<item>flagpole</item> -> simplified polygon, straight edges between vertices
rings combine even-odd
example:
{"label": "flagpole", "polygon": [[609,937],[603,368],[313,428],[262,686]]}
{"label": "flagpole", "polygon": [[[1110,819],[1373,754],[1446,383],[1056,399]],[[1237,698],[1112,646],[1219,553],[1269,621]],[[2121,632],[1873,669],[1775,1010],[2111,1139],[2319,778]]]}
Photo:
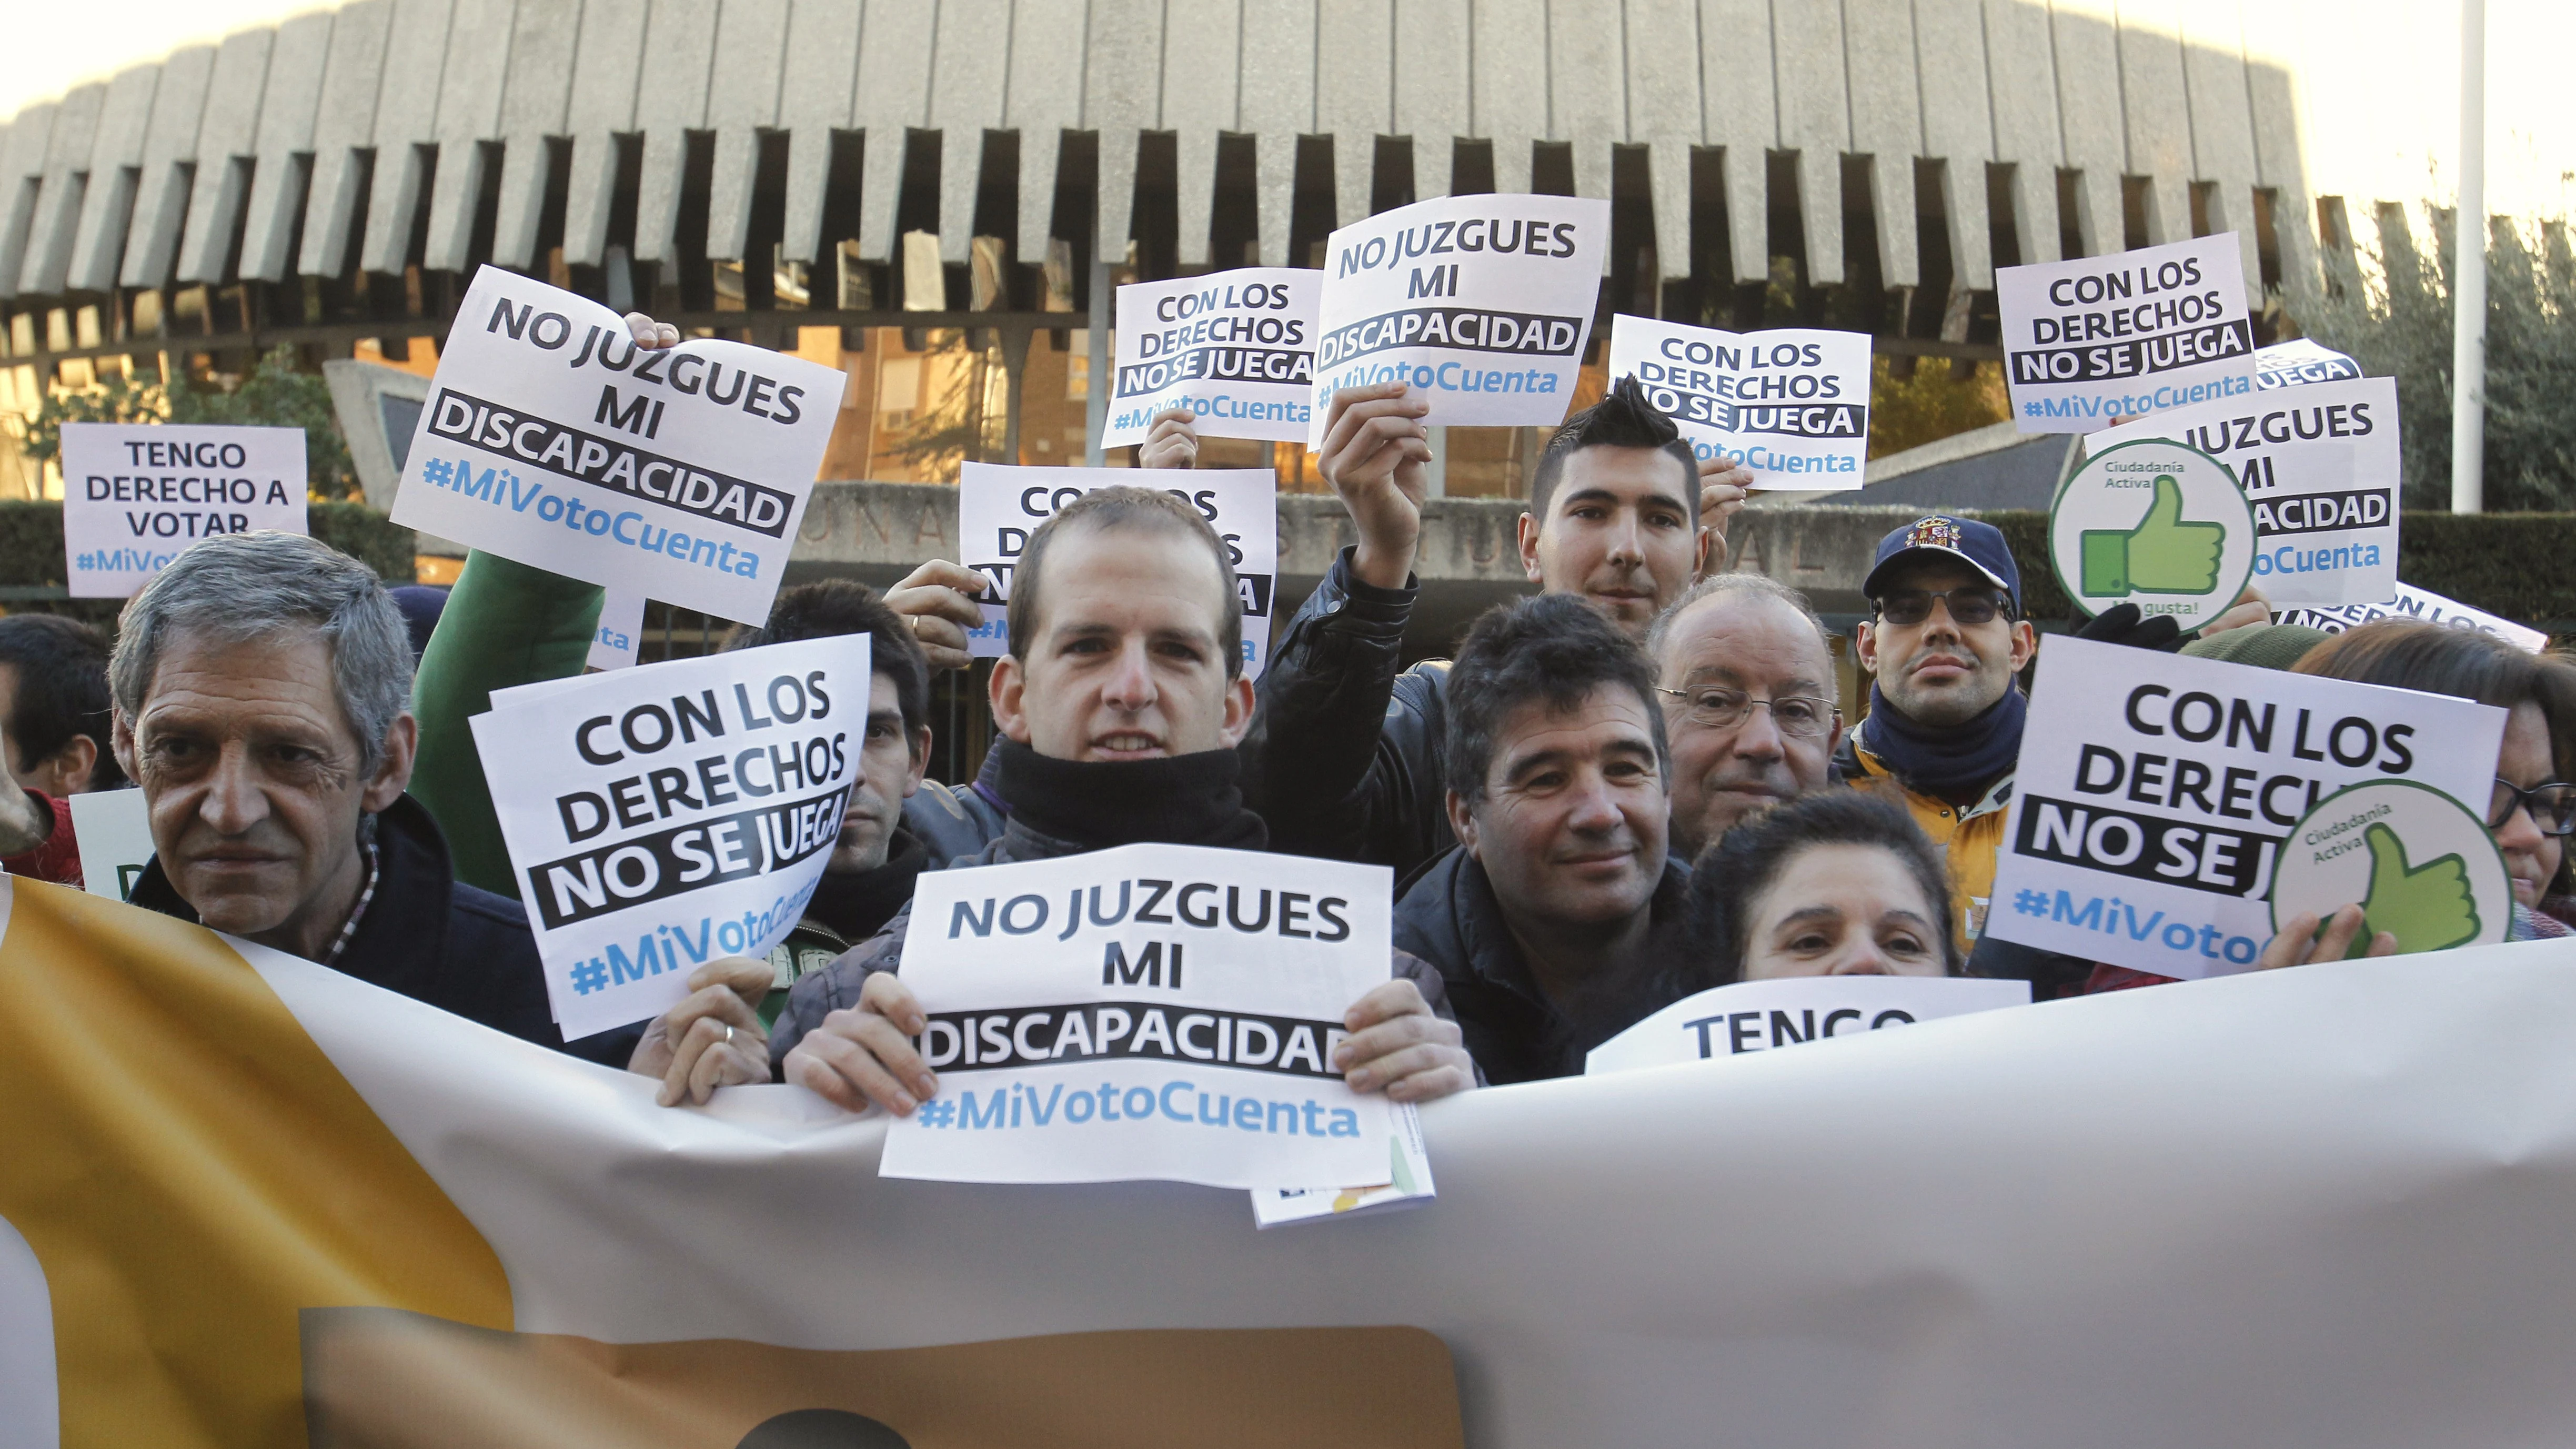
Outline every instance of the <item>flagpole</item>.
{"label": "flagpole", "polygon": [[2477,514],[2483,511],[2483,435],[2486,311],[2486,208],[2484,200],[2484,0],[2461,0],[2459,191],[2455,219],[2454,345],[2451,509],[2454,514]]}

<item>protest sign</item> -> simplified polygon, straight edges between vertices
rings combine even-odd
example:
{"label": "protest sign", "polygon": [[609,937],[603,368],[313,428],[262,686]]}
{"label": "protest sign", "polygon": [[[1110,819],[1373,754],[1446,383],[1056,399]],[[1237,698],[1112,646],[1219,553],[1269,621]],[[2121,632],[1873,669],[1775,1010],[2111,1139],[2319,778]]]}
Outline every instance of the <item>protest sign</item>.
{"label": "protest sign", "polygon": [[1254,268],[1160,282],[1127,284],[1117,288],[1114,383],[1103,447],[1142,443],[1156,413],[1175,406],[1190,410],[1198,436],[1302,442],[1309,432],[1317,299],[1322,275],[1311,268]]}
{"label": "protest sign", "polygon": [[2256,532],[2251,506],[2228,469],[2212,457],[2174,442],[2153,440],[2124,443],[2095,454],[2062,483],[2050,510],[2050,553],[2059,581],[2078,608],[2090,616],[2131,601],[2147,616],[2172,616],[2185,633],[2208,622],[2233,605],[2253,567]]}
{"label": "protest sign", "polygon": [[2332,633],[2385,618],[2417,619],[2452,627],[2493,634],[2533,653],[2548,648],[2549,634],[2401,582],[2395,586],[2395,598],[2386,602],[2337,608],[2313,607],[2284,611],[2275,622],[2299,624]]}
{"label": "protest sign", "polygon": [[987,578],[982,601],[984,624],[968,633],[973,657],[999,657],[1008,652],[1007,608],[1017,561],[1037,527],[1083,493],[1109,486],[1164,487],[1206,517],[1228,547],[1242,609],[1242,673],[1257,681],[1268,657],[1278,534],[1277,475],[1268,469],[1197,470],[1171,473],[1130,469],[1035,467],[965,463],[958,484],[962,560]]}
{"label": "protest sign", "polygon": [[2359,364],[2350,357],[2302,337],[2256,350],[2257,389],[2270,390],[2293,386],[2360,379],[2364,374]]}
{"label": "protest sign", "polygon": [[1948,977],[1835,975],[1743,981],[1698,992],[1635,1023],[1587,1053],[1585,1074],[1594,1075],[1762,1052],[1797,1044],[1859,1037],[1894,1026],[2030,1003],[2029,982]]}
{"label": "protest sign", "polygon": [[2011,408],[2022,432],[2084,432],[2123,418],[2253,393],[2256,367],[2237,237],[2227,233],[2107,256],[1997,269],[1995,276]]}
{"label": "protest sign", "polygon": [[74,598],[129,598],[196,539],[261,530],[307,534],[307,442],[302,428],[187,424],[118,424],[67,422],[61,425],[62,511],[67,591]]}
{"label": "protest sign", "polygon": [[612,586],[606,589],[598,626],[586,660],[589,668],[602,671],[634,666],[637,662],[646,600],[643,594],[631,589]]}
{"label": "protest sign", "polygon": [[2170,440],[2214,457],[2231,469],[2251,507],[2256,542],[2251,579],[2275,605],[2346,605],[2383,602],[2396,588],[2399,525],[2400,450],[2396,384],[2391,378],[2312,383],[2288,390],[2176,409],[2085,437],[2090,453],[2145,439]]}
{"label": "protest sign", "polygon": [[1195,847],[1139,844],[1065,858],[926,873],[917,887],[901,970],[929,1021],[917,1044],[942,1082],[939,1095],[888,1129],[881,1171],[887,1177],[1018,1183],[1162,1179],[1248,1189],[1369,1182],[1385,1173],[1394,1125],[1386,1097],[1351,1092],[1332,1063],[1347,1008],[1390,975],[1390,873],[1382,867]]}
{"label": "protest sign", "polygon": [[1308,448],[1321,448],[1334,391],[1396,381],[1421,390],[1429,401],[1426,425],[1553,425],[1562,421],[1574,388],[1599,294],[1610,227],[1608,201],[1547,195],[1469,195],[1425,201],[1376,215],[1330,235],[1321,287]]}
{"label": "protest sign", "polygon": [[2279,852],[2270,886],[2271,922],[2277,932],[2303,913],[2323,919],[2346,905],[2362,905],[2365,923],[2349,954],[2361,956],[2380,932],[2392,934],[2399,955],[2504,942],[2510,934],[2514,901],[2509,872],[2484,822],[2451,797],[2411,781],[2384,780],[2352,785],[2318,803],[2293,830],[2297,845]]}
{"label": "protest sign", "polygon": [[689,970],[718,955],[763,956],[795,926],[835,843],[862,739],[870,681],[868,638],[855,634],[732,652],[503,691],[472,723],[497,815],[544,962],[555,1018],[570,1039],[653,1016],[684,997]]}
{"label": "protest sign", "polygon": [[1424,1205],[1437,1197],[1416,1106],[1403,1102],[1392,1109],[1394,1133],[1389,1145],[1388,1176],[1385,1182],[1350,1187],[1301,1189],[1254,1189],[1251,1194],[1258,1229],[1332,1218],[1352,1218],[1403,1210]]}
{"label": "protest sign", "polygon": [[2029,709],[1985,932],[2002,939],[2172,977],[2196,978],[2246,970],[2272,933],[2266,897],[2278,858],[2310,844],[2300,824],[2328,797],[2349,784],[2387,779],[2413,781],[2464,802],[2487,800],[2506,711],[2447,696],[2378,687],[2055,635],[2047,641]]}
{"label": "protest sign", "polygon": [[457,313],[407,454],[392,521],[530,565],[740,621],[765,621],[837,415],[844,374],[795,356],[730,341],[690,339],[671,349],[639,350],[618,314],[584,298],[487,266],[478,272]]}
{"label": "protest sign", "polygon": [[1739,334],[1619,314],[1613,318],[1608,367],[1610,378],[1637,377],[1652,405],[1672,418],[1703,463],[1718,458],[1753,470],[1758,488],[1859,489],[1864,481],[1871,386],[1871,339],[1865,334],[1815,329],[1785,329]]}
{"label": "protest sign", "polygon": [[80,857],[84,888],[91,894],[128,902],[138,879],[155,853],[144,794],[138,787],[78,793],[67,798]]}

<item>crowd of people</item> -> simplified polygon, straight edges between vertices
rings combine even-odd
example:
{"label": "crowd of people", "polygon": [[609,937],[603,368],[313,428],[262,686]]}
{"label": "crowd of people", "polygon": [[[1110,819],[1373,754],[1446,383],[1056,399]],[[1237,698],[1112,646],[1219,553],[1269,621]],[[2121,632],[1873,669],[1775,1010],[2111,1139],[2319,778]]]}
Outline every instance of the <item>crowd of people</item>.
{"label": "crowd of people", "polygon": [[[1630,382],[1558,429],[1537,466],[1518,544],[1534,593],[1478,618],[1450,660],[1402,664],[1432,446],[1422,398],[1399,385],[1343,391],[1332,404],[1319,469],[1348,510],[1356,538],[1285,625],[1258,684],[1242,675],[1244,622],[1227,547],[1198,512],[1148,483],[1090,491],[1032,532],[1008,602],[1010,651],[990,671],[994,739],[973,781],[930,782],[932,675],[967,665],[981,576],[936,559],[884,594],[845,580],[785,588],[764,624],[736,628],[725,649],[865,634],[874,672],[858,766],[836,846],[798,927],[767,959],[720,958],[695,970],[685,1001],[647,1023],[568,1042],[559,1033],[468,721],[500,689],[581,672],[601,601],[598,587],[477,552],[445,598],[386,590],[366,567],[309,538],[268,532],[211,538],[186,550],[128,603],[115,638],[52,615],[0,618],[0,860],[12,874],[80,883],[69,795],[140,788],[154,848],[131,902],[309,959],[538,1044],[657,1078],[663,1103],[702,1102],[722,1084],[788,1080],[849,1108],[910,1113],[940,1090],[916,1045],[927,1019],[898,972],[915,883],[930,869],[1048,859],[1147,841],[1383,864],[1395,879],[1389,978],[1350,1004],[1334,1063],[1352,1087],[1406,1101],[1581,1072],[1589,1049],[1682,996],[1735,981],[1830,974],[1979,975],[2029,980],[2036,1000],[2161,983],[2162,978],[2006,943],[1982,930],[2027,718],[2026,675],[2043,651],[2005,538],[1987,523],[1935,514],[1893,531],[1877,549],[1855,653],[1873,680],[1862,720],[1842,716],[1830,633],[1801,594],[1761,575],[1725,572],[1727,527],[1751,476],[1702,462]],[[2392,619],[2330,636],[2280,623],[2252,596],[2191,639],[2125,605],[2083,625],[2089,638],[2471,699],[2509,711],[2486,820],[2513,878],[2515,940],[2568,934],[2567,840],[2576,815],[2576,661],[2474,633]],[[2353,908],[2290,921],[2257,963],[2272,968],[2395,948]],[[1139,453],[1146,468],[1193,466],[1193,419],[1167,414]],[[636,317],[640,346],[673,340]]]}

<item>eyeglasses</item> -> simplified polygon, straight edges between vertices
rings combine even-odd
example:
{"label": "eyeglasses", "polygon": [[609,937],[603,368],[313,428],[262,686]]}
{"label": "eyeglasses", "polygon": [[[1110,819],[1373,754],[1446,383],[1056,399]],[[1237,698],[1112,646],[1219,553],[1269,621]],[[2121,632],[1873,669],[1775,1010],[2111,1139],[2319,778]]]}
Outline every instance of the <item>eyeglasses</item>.
{"label": "eyeglasses", "polygon": [[2550,781],[2524,790],[2499,777],[2493,781],[2487,824],[2491,830],[2502,828],[2518,808],[2528,810],[2536,827],[2546,836],[2563,837],[2576,832],[2576,784]]}
{"label": "eyeglasses", "polygon": [[1775,728],[1785,736],[1808,738],[1828,735],[1839,712],[1832,701],[1818,697],[1792,696],[1758,700],[1741,690],[1714,685],[1699,685],[1681,689],[1663,688],[1658,690],[1681,701],[1690,722],[1708,728],[1726,730],[1742,726],[1756,705],[1770,709]]}
{"label": "eyeglasses", "polygon": [[1989,588],[1963,587],[1940,594],[1918,589],[1892,591],[1872,602],[1880,621],[1905,628],[1923,623],[1929,616],[1934,599],[1944,600],[1951,619],[1960,626],[1971,627],[1991,622],[1999,613],[2011,617],[2009,597]]}

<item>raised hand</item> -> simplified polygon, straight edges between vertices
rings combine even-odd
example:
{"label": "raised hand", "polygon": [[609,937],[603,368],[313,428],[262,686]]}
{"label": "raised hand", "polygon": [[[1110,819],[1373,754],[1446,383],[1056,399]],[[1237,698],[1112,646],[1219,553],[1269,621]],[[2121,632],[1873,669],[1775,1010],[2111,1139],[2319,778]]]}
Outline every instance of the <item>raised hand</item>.
{"label": "raised hand", "polygon": [[1329,409],[1318,469],[1348,509],[1358,533],[1352,569],[1360,581],[1386,589],[1403,589],[1411,576],[1432,456],[1427,429],[1420,420],[1428,413],[1427,399],[1398,382],[1338,390]]}

